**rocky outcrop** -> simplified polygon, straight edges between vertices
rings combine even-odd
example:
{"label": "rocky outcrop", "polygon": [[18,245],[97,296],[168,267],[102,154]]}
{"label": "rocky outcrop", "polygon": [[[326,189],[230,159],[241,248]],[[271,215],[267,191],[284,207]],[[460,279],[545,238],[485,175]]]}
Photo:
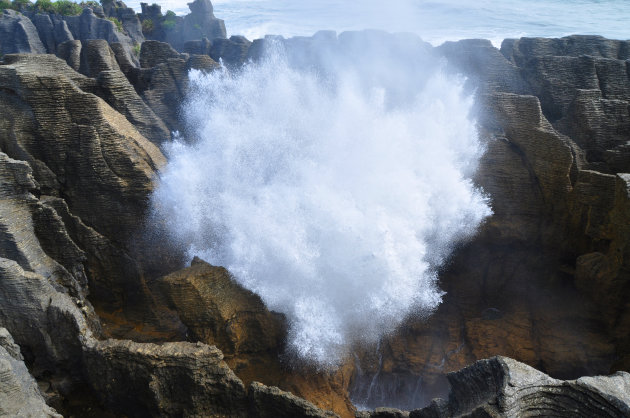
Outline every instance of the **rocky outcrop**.
{"label": "rocky outcrop", "polygon": [[103,403],[113,411],[130,416],[205,416],[228,417],[333,417],[338,415],[320,409],[306,401],[274,387],[268,387],[256,382],[251,384],[247,391],[240,380],[224,362],[222,353],[217,348],[200,343],[194,344],[190,343],[140,344],[129,341],[108,340],[89,344],[85,352],[85,366],[88,379]]}
{"label": "rocky outcrop", "polygon": [[187,5],[191,12],[187,15],[183,17],[176,16],[172,11],[163,16],[160,5],[154,4],[150,5],[141,2],[142,12],[139,16],[142,22],[145,36],[150,39],[166,42],[179,51],[183,51],[186,42],[198,40],[205,37],[212,40],[226,38],[226,31],[224,21],[215,17],[213,11],[213,7],[210,0],[195,0]]}
{"label": "rocky outcrop", "polygon": [[65,17],[68,28],[76,40],[86,41],[92,39],[102,39],[110,43],[119,43],[123,46],[131,61],[135,60],[133,52],[133,48],[136,43],[141,40],[134,40],[125,34],[119,31],[113,22],[104,18],[96,16],[91,8],[85,7],[80,16],[69,16]]}
{"label": "rocky outcrop", "polygon": [[20,13],[13,10],[6,9],[0,12],[0,54],[23,53],[45,53],[46,50],[39,37],[37,30],[31,21],[26,17]]}
{"label": "rocky outcrop", "polygon": [[[58,54],[72,68],[91,78],[96,79],[96,85],[88,89],[103,99],[116,110],[126,117],[143,136],[159,146],[170,139],[170,132],[164,123],[140,97],[119,66],[118,61],[120,60],[125,71],[132,72],[135,68],[131,62],[125,61],[126,55],[115,52],[104,39],[83,41],[70,41],[60,44]],[[124,51],[121,44],[112,44],[119,52]]]}
{"label": "rocky outcrop", "polygon": [[218,349],[204,344],[176,343],[167,343],[160,345],[135,343],[128,341],[107,340],[95,343],[85,351],[85,364],[87,376],[94,390],[105,404],[114,411],[130,416],[201,416],[244,417],[246,413],[246,392],[242,383],[222,360],[222,354]]}
{"label": "rocky outcrop", "polygon": [[[32,188],[41,199],[34,226],[38,240],[20,236],[15,241],[42,245],[48,254],[57,255],[63,268],[55,266],[55,281],[67,282],[72,296],[88,294],[87,281],[92,299],[100,312],[122,312],[123,319],[106,315],[117,328],[115,335],[124,336],[127,318],[134,317],[147,324],[159,324],[158,331],[149,338],[172,338],[180,333],[181,324],[155,305],[144,281],[143,270],[131,254],[131,239],[141,224],[156,168],[165,161],[159,150],[142,136],[126,118],[89,91],[100,91],[113,101],[120,99],[122,104],[114,103],[123,110],[133,97],[128,89],[129,97],[122,98],[115,81],[117,72],[102,71],[98,81],[76,73],[62,61],[50,55],[8,55],[0,69],[1,98],[0,105],[6,118],[0,119],[0,134],[2,151],[34,167]],[[31,270],[33,266],[47,266],[41,253],[34,253],[33,262],[11,250],[5,257],[19,262],[24,269]],[[76,246],[62,247],[58,236],[51,235],[47,229],[65,231],[62,239]],[[137,336],[136,326],[130,325],[128,331]],[[19,334],[8,327],[19,342]],[[116,219],[109,219],[104,213],[113,214]],[[18,225],[7,218],[7,225]],[[129,84],[119,78],[122,87]],[[37,225],[42,225],[42,232],[37,231]],[[132,107],[128,113],[133,118]]]}
{"label": "rocky outcrop", "polygon": [[58,45],[64,42],[70,41],[74,39],[65,21],[61,16],[54,14],[31,13],[29,16],[31,20],[36,27],[40,38],[46,48],[47,53],[56,54]]}
{"label": "rocky outcrop", "polygon": [[[72,211],[106,235],[118,241],[124,241],[145,209],[146,198],[151,190],[154,171],[166,162],[159,150],[142,136],[128,121],[95,95],[82,91],[80,85],[89,86],[90,80],[76,73],[55,57],[31,55],[10,55],[5,57],[5,65],[0,66],[0,80],[3,97],[1,104],[6,115],[12,115],[2,125],[3,138],[13,138],[4,146],[36,166],[35,177],[40,183],[53,186],[46,194],[63,195]],[[46,89],[34,89],[34,83],[43,84]],[[103,215],[108,212],[112,217]]]}
{"label": "rocky outcrop", "polygon": [[437,48],[439,52],[448,58],[448,67],[455,72],[465,72],[470,77],[467,81],[467,85],[470,89],[481,88],[483,93],[495,91],[518,94],[530,94],[530,88],[523,79],[517,66],[505,58],[488,40],[475,39],[456,42],[446,42]]}
{"label": "rocky outcrop", "polygon": [[170,131],[184,131],[179,115],[179,110],[188,91],[188,73],[192,69],[208,72],[216,69],[220,66],[208,56],[198,55],[179,54],[168,44],[156,41],[145,41],[142,46],[140,55],[143,65],[141,69],[131,68],[127,75],[143,99],[147,104],[164,123]]}
{"label": "rocky outcrop", "polygon": [[145,39],[142,30],[142,26],[139,18],[133,9],[126,6],[124,2],[120,1],[103,1],[102,3],[104,15],[111,18],[116,18],[121,23],[124,33],[130,37],[134,44],[141,44]]}
{"label": "rocky outcrop", "polygon": [[248,56],[249,49],[252,43],[243,36],[232,36],[228,39],[217,39],[213,40],[210,48],[209,55],[216,61],[222,60],[226,64],[229,66],[239,66],[245,63]]}
{"label": "rocky outcrop", "polygon": [[168,306],[176,312],[188,328],[189,338],[195,341],[201,341],[219,346],[224,354],[231,356],[263,352],[270,352],[277,356],[284,340],[285,327],[283,315],[271,313],[258,296],[239,285],[224,268],[211,266],[199,259],[194,259],[191,267],[181,270],[159,279],[155,284]]}
{"label": "rocky outcrop", "polygon": [[0,415],[4,416],[25,417],[33,416],[62,418],[56,411],[47,405],[34,378],[29,373],[23,361],[19,346],[15,344],[9,332],[4,328],[0,328]]}
{"label": "rocky outcrop", "polygon": [[624,417],[630,415],[630,374],[622,371],[610,376],[585,377],[571,381],[563,381],[551,378],[531,367],[505,357],[496,357],[486,360],[482,360],[460,371],[447,375],[451,387],[448,400],[436,399],[425,409],[411,411],[409,418],[466,417],[488,416],[497,417],[509,417],[539,415],[564,417],[587,416],[610,417]]}
{"label": "rocky outcrop", "polygon": [[257,380],[290,391],[311,401],[321,408],[334,410],[344,416],[352,416],[354,409],[345,394],[348,382],[346,369],[335,373],[312,370],[299,365],[282,364],[280,357],[283,351],[286,328],[283,315],[271,312],[266,307],[260,297],[239,285],[224,268],[212,266],[196,257],[189,267],[156,280],[152,287],[168,307],[177,313],[188,330],[188,339],[218,346],[226,356],[226,362],[246,384]]}
{"label": "rocky outcrop", "polygon": [[[70,238],[63,222],[54,209],[38,199],[39,189],[27,162],[12,159],[0,152],[0,290],[0,326],[9,330],[22,352],[33,374],[46,385],[51,401],[60,396],[70,396],[82,379],[81,366],[82,344],[94,334],[100,334],[99,322],[90,303],[85,297],[88,291],[84,265],[85,255]],[[12,387],[21,382],[24,403],[31,398],[28,380],[18,364],[3,365],[18,375],[14,378],[0,379]],[[14,406],[16,392],[0,405]],[[33,403],[29,401],[25,406],[32,407]]]}
{"label": "rocky outcrop", "polygon": [[628,330],[630,314],[626,299],[629,280],[627,248],[629,240],[626,172],[629,168],[625,144],[629,139],[626,91],[630,83],[624,70],[625,42],[576,36],[557,40],[505,40],[500,54],[486,41],[463,41],[445,44],[437,49],[448,58],[448,68],[468,75],[468,88],[477,90],[476,113],[487,148],[476,175],[476,182],[491,196],[493,213],[475,238],[459,248],[440,274],[441,287],[447,294],[435,314],[426,322],[410,320],[394,335],[381,342],[379,349],[362,353],[351,387],[353,400],[377,407],[386,399],[399,398],[392,404],[409,410],[447,391],[445,372],[457,370],[478,359],[495,355],[506,355],[541,369],[554,377],[564,379],[628,369]]}
{"label": "rocky outcrop", "polygon": [[177,59],[181,58],[184,59],[187,57],[181,55],[167,43],[149,40],[143,43],[140,52],[140,64],[141,68],[151,68],[172,58]]}
{"label": "rocky outcrop", "polygon": [[276,387],[268,387],[257,382],[252,382],[249,388],[249,398],[251,403],[250,416],[258,418],[281,418],[304,417],[315,417],[319,418],[330,417],[339,417],[337,414],[319,409],[312,404],[289,393],[282,391]]}
{"label": "rocky outcrop", "polygon": [[[200,39],[204,37],[211,39],[222,38],[226,38],[226,31],[224,21],[215,17],[213,11],[213,7],[210,0],[195,0],[188,4],[191,13],[185,16],[182,27],[181,47],[183,43],[189,40]],[[173,44],[179,46],[177,41]]]}

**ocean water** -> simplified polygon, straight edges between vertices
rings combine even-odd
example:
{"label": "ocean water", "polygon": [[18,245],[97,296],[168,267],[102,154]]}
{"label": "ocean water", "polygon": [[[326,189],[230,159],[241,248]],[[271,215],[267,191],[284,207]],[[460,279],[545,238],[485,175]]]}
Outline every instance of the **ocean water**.
{"label": "ocean water", "polygon": [[[215,16],[225,20],[228,35],[241,34],[252,40],[268,34],[282,35],[286,37],[300,35],[310,36],[318,30],[329,29],[337,31],[367,29],[378,29],[394,32],[411,32],[436,45],[448,40],[471,38],[490,39],[497,47],[503,39],[525,36],[560,37],[572,34],[598,34],[614,39],[630,39],[630,1],[626,0],[407,0],[391,0],[387,1],[367,0],[348,1],[338,0],[214,0]],[[164,0],[159,2],[165,12],[168,8],[179,14],[189,13],[185,0]],[[139,2],[133,1],[127,4],[139,10]]]}

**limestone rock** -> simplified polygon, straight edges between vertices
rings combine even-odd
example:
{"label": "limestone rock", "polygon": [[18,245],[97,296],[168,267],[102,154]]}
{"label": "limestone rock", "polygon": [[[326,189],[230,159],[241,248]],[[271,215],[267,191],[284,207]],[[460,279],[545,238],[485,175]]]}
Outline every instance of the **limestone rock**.
{"label": "limestone rock", "polygon": [[191,55],[187,62],[188,69],[193,69],[205,72],[209,72],[220,68],[220,65],[207,55]]}
{"label": "limestone rock", "polygon": [[[0,153],[0,273],[0,326],[7,328],[22,348],[36,375],[48,373],[65,379],[78,380],[81,372],[77,368],[80,361],[82,341],[91,336],[93,331],[99,333],[99,325],[91,306],[85,298],[87,285],[83,266],[84,254],[70,238],[61,219],[53,209],[45,206],[34,195],[37,186],[27,163],[10,159],[5,153]],[[67,385],[61,381],[59,389],[63,391]]]}
{"label": "limestone rock", "polygon": [[179,58],[171,58],[147,71],[140,72],[137,77],[138,80],[135,85],[141,96],[148,105],[154,112],[166,125],[172,131],[184,131],[177,113],[181,106],[185,96],[188,91],[188,72],[189,68],[186,60]]}
{"label": "limestone rock", "polygon": [[410,418],[441,417],[470,417],[477,416],[510,417],[534,415],[556,416],[561,417],[588,416],[622,417],[630,415],[630,374],[621,371],[611,376],[586,377],[571,381],[564,381],[553,379],[531,367],[506,357],[495,357],[487,360],[481,360],[457,372],[448,375],[451,388],[448,400],[434,400],[430,407],[410,412]]}
{"label": "limestone rock", "polygon": [[212,43],[205,36],[200,40],[189,40],[184,43],[184,53],[203,55],[209,55],[211,49]]}
{"label": "limestone rock", "polygon": [[81,63],[79,72],[91,78],[95,78],[103,71],[120,70],[114,53],[109,46],[107,41],[100,39],[92,39],[90,40],[82,41],[81,56]]}
{"label": "limestone rock", "polygon": [[276,387],[269,387],[256,382],[252,382],[249,388],[249,398],[252,405],[251,417],[262,418],[282,418],[305,417],[316,417],[320,418],[329,417],[338,417],[338,415],[329,411],[325,411],[314,406],[314,405],[287,392],[282,391]]}
{"label": "limestone rock", "polygon": [[[123,117],[98,97],[83,91],[77,83],[87,83],[86,79],[73,71],[56,57],[43,55],[10,55],[5,58],[5,65],[0,66],[0,84],[3,89],[0,105],[10,118],[3,119],[0,130],[5,138],[14,138],[13,143],[5,145],[28,162],[41,161],[48,169],[46,173],[35,171],[35,179],[58,185],[57,193],[63,193],[72,211],[108,237],[123,241],[143,214],[146,207],[146,199],[152,188],[152,178],[156,169],[164,163],[164,158],[158,149],[148,141]],[[34,85],[46,87],[34,89]]]}
{"label": "limestone rock", "polygon": [[528,60],[543,56],[562,56],[577,57],[585,55],[597,57],[625,60],[630,58],[630,42],[626,41],[613,40],[607,39],[601,36],[589,35],[574,35],[558,39],[548,38],[531,38],[509,39],[504,40],[501,46],[501,53],[520,67],[525,65]]}
{"label": "limestone rock", "polygon": [[166,61],[171,58],[181,58],[179,53],[172,48],[169,44],[163,42],[152,40],[148,40],[142,43],[140,53],[140,64],[142,68],[151,68]]}
{"label": "limestone rock", "polygon": [[530,94],[530,89],[521,76],[518,68],[504,57],[488,40],[474,39],[455,42],[446,42],[436,49],[447,58],[449,66],[459,72],[465,72],[471,76],[467,83],[472,88],[480,87],[486,92],[501,92],[519,94]]}
{"label": "limestone rock", "polygon": [[120,32],[112,21],[96,16],[91,8],[87,7],[83,9],[82,15],[76,16],[66,16],[65,20],[70,31],[75,39],[85,41],[92,39],[101,39],[111,43],[120,43],[123,47],[129,59],[133,62],[137,62],[133,53],[133,48],[136,42],[128,36]]}
{"label": "limestone rock", "polygon": [[[156,169],[165,161],[158,149],[148,141],[120,114],[95,95],[81,89],[99,91],[133,119],[135,115],[151,129],[150,119],[136,113],[142,111],[151,114],[138,98],[134,109],[134,93],[119,71],[102,71],[98,82],[73,71],[62,61],[50,55],[8,55],[0,69],[1,100],[0,107],[7,118],[0,119],[1,149],[10,155],[27,162],[33,169],[33,177],[39,186],[38,192],[48,196],[39,203],[34,198],[30,209],[23,205],[5,213],[9,216],[22,216],[34,212],[31,223],[39,239],[23,238],[10,240],[30,245],[24,250],[10,245],[3,256],[18,261],[23,268],[50,277],[74,297],[86,295],[88,282],[97,308],[108,319],[107,331],[112,335],[133,337],[148,340],[181,338],[183,325],[164,308],[157,307],[145,283],[143,269],[130,253],[130,247],[144,216]],[[7,217],[10,236],[20,237],[24,229]],[[145,324],[140,330],[130,319]],[[58,259],[53,263],[43,252]],[[122,311],[122,318],[110,314]],[[32,260],[19,254],[32,254]],[[18,341],[20,336],[10,329]],[[57,200],[62,195],[65,201]]]}
{"label": "limestone rock", "polygon": [[62,418],[59,414],[45,403],[35,380],[29,373],[23,361],[19,348],[13,341],[12,337],[5,328],[0,328],[0,416],[30,417],[34,416]]}
{"label": "limestone rock", "polygon": [[0,12],[0,54],[4,55],[14,53],[46,53],[46,49],[40,38],[36,28],[33,24],[30,19],[20,13],[13,10],[6,9]]}
{"label": "limestone rock", "polygon": [[184,17],[182,32],[181,46],[188,40],[200,39],[205,36],[209,39],[226,38],[226,31],[224,21],[215,17],[213,13],[213,7],[210,0],[195,0],[187,5],[192,12]]}
{"label": "limestone rock", "polygon": [[245,62],[248,55],[248,50],[252,43],[243,36],[233,36],[228,39],[214,39],[211,46],[209,54],[213,60],[217,61],[222,60],[229,66],[240,66]]}
{"label": "limestone rock", "polygon": [[59,44],[57,48],[57,56],[65,61],[69,67],[78,72],[81,67],[81,55],[82,45],[81,41],[77,40],[69,40]]}
{"label": "limestone rock", "polygon": [[125,3],[120,1],[103,2],[103,11],[106,16],[118,19],[121,23],[125,33],[130,37],[135,44],[141,44],[144,40],[144,36],[142,32],[142,26],[138,16],[132,8],[127,7]]}
{"label": "limestone rock", "polygon": [[259,296],[239,285],[224,268],[212,266],[196,258],[190,267],[173,273],[158,280],[157,285],[169,306],[178,313],[183,322],[188,328],[190,338],[219,346],[226,355],[235,355],[255,352],[278,351],[284,337],[285,327],[282,316],[268,311]]}
{"label": "limestone rock", "polygon": [[[446,389],[445,372],[456,370],[477,359],[502,354],[533,365],[556,378],[568,379],[629,369],[630,311],[626,291],[629,278],[627,184],[623,172],[628,172],[628,107],[627,42],[606,40],[600,37],[570,37],[557,40],[523,39],[502,44],[503,61],[486,41],[462,41],[437,48],[449,59],[449,68],[467,75],[470,88],[478,88],[475,113],[487,148],[474,180],[490,195],[493,213],[473,240],[460,247],[440,274],[441,288],[447,293],[436,313],[425,323],[410,319],[399,331],[382,342],[378,352],[362,352],[353,380],[353,400],[379,399],[379,387],[389,388],[398,395],[399,407],[407,408],[428,402],[427,396],[441,396]],[[421,382],[422,396],[413,393],[414,382]],[[519,95],[513,88],[524,84]]]}
{"label": "limestone rock", "polygon": [[228,364],[247,385],[253,381],[261,381],[268,385],[277,386],[309,400],[321,408],[334,410],[344,416],[353,416],[353,408],[346,395],[347,379],[343,382],[345,370],[332,373],[319,371],[298,365],[283,364],[279,358],[283,350],[286,328],[283,316],[269,311],[258,296],[239,285],[224,268],[212,266],[196,257],[191,266],[156,280],[152,287],[168,307],[177,313],[188,329],[188,339],[216,345],[224,352]]}
{"label": "limestone rock", "polygon": [[142,135],[156,145],[160,145],[170,140],[171,136],[168,128],[164,123],[138,95],[133,87],[121,71],[113,70],[100,72],[97,78],[98,89],[97,94],[107,102],[111,106],[127,118]]}
{"label": "limestone rock", "polygon": [[223,361],[222,353],[217,349],[204,344],[176,343],[167,343],[160,345],[135,343],[128,341],[107,340],[93,343],[85,351],[85,371],[94,390],[105,404],[115,411],[130,416],[194,416],[245,417],[247,409],[247,400],[244,386]]}
{"label": "limestone rock", "polygon": [[395,408],[391,408],[381,407],[382,408],[377,408],[372,411],[358,411],[356,415],[357,418],[409,418],[409,412],[400,410]]}
{"label": "limestone rock", "polygon": [[60,16],[56,15],[44,14],[39,13],[35,14],[31,14],[30,19],[36,27],[40,38],[45,46],[47,53],[55,54],[57,51],[57,45],[74,39],[68,28],[66,23]]}

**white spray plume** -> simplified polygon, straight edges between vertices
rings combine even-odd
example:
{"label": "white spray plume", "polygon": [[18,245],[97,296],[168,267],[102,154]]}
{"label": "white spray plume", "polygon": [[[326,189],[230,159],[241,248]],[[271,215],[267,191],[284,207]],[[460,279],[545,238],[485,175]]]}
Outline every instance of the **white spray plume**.
{"label": "white spray plume", "polygon": [[[329,65],[327,71],[292,67],[281,49],[275,48],[259,63],[250,64],[238,72],[190,73],[191,93],[184,110],[186,124],[197,139],[193,142],[176,142],[167,149],[169,160],[151,200],[157,214],[167,222],[173,239],[212,264],[225,266],[241,284],[262,296],[269,308],[286,314],[290,324],[288,340],[290,352],[324,367],[337,365],[354,342],[373,342],[395,329],[408,314],[427,315],[440,304],[442,294],[436,283],[435,271],[445,260],[456,243],[474,233],[481,221],[491,213],[486,199],[470,180],[483,150],[469,113],[473,100],[462,95],[462,83],[435,70],[415,92],[400,103],[393,103],[376,76],[364,77],[363,65]],[[381,62],[383,68],[400,64]]]}

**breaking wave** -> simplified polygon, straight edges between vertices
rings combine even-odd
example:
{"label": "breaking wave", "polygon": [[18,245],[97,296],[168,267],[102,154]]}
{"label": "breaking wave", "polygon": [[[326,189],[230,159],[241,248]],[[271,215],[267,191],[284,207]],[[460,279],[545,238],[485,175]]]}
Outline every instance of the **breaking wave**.
{"label": "breaking wave", "polygon": [[[444,262],[456,243],[470,236],[491,212],[486,197],[470,181],[483,150],[470,112],[473,100],[463,94],[462,81],[448,76],[436,65],[426,72],[423,82],[409,86],[403,99],[399,93],[406,85],[392,86],[392,77],[382,78],[374,74],[405,73],[404,62],[380,62],[381,71],[328,55],[326,59],[340,65],[294,65],[282,46],[271,48],[259,62],[249,64],[239,71],[191,72],[191,92],[183,111],[187,129],[186,140],[180,139],[166,149],[170,164],[162,171],[152,202],[156,215],[166,221],[172,240],[213,264],[225,266],[241,284],[259,294],[271,309],[285,313],[289,321],[288,348],[295,355],[325,367],[340,363],[352,343],[373,342],[395,329],[408,314],[428,315],[440,304],[442,293],[437,285],[436,270]],[[416,75],[394,78],[404,83]]]}

